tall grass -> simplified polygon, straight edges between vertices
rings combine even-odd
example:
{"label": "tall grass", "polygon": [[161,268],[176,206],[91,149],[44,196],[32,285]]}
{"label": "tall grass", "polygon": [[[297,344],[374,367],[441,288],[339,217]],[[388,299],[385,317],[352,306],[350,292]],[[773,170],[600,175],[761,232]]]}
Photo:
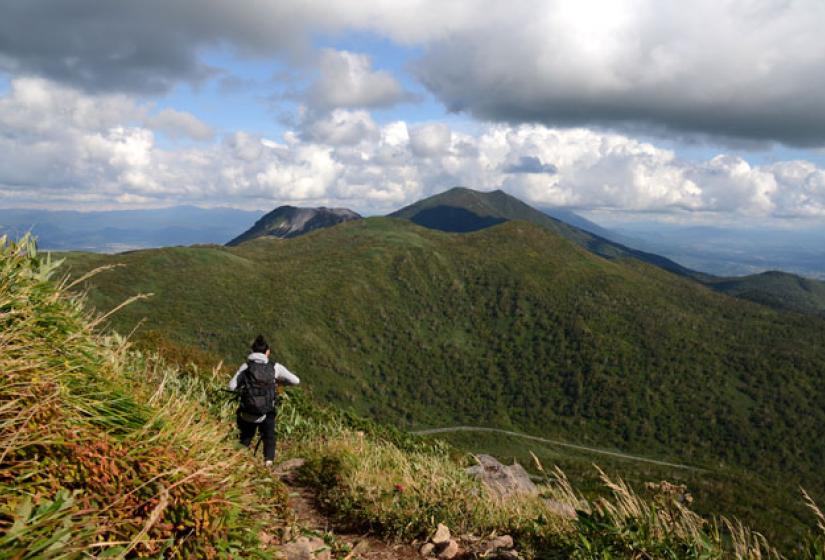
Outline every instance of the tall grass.
{"label": "tall grass", "polygon": [[[405,541],[427,537],[439,523],[445,523],[458,535],[512,534],[525,555],[536,558],[610,559],[718,559],[759,560],[791,558],[825,560],[825,517],[809,497],[805,499],[817,517],[820,533],[810,534],[793,552],[783,557],[764,537],[736,520],[723,518],[706,520],[690,510],[687,489],[667,483],[651,484],[652,493],[643,496],[620,479],[614,479],[597,468],[608,495],[588,502],[558,468],[546,472],[541,464],[536,464],[545,477],[538,496],[520,496],[502,501],[463,471],[472,458],[459,456],[444,445],[390,429],[362,419],[313,404],[298,393],[285,400],[281,408],[279,426],[282,454],[308,459],[300,474],[303,482],[317,488],[320,504],[341,523]],[[568,517],[559,503],[576,509],[576,518]]]}
{"label": "tall grass", "polygon": [[[285,495],[268,476],[263,476],[228,439],[229,429],[209,414],[200,384],[189,382],[164,361],[129,350],[125,341],[116,336],[101,336],[95,332],[96,319],[84,310],[82,300],[51,279],[57,264],[39,256],[31,238],[15,243],[0,238],[0,479],[0,558],[75,558],[91,556],[206,558],[256,553],[257,527],[283,521]],[[262,507],[271,505],[265,518]]]}

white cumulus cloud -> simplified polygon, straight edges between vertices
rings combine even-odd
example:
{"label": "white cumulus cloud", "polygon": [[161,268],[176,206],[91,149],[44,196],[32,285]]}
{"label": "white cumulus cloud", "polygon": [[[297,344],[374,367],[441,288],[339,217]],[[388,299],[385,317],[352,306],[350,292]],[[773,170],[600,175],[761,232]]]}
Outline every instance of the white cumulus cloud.
{"label": "white cumulus cloud", "polygon": [[413,127],[409,129],[409,139],[410,147],[413,153],[418,156],[427,157],[437,156],[443,154],[450,146],[452,137],[450,128],[446,124],[440,123],[431,123]]}
{"label": "white cumulus cloud", "polygon": [[367,111],[352,111],[340,109],[336,109],[330,112],[321,114],[307,113],[301,123],[302,136],[308,141],[334,145],[352,145],[367,141],[377,141],[379,134],[379,128]]}
{"label": "white cumulus cloud", "polygon": [[378,108],[391,106],[400,102],[411,100],[411,96],[392,75],[385,71],[373,70],[371,58],[365,54],[325,49],[320,53],[319,75],[306,94],[308,104],[315,110],[329,110],[337,108],[351,109],[356,108]]}
{"label": "white cumulus cloud", "polygon": [[754,166],[737,154],[723,154],[698,162],[682,160],[673,151],[623,135],[581,128],[561,129],[538,125],[488,124],[473,134],[450,129],[445,123],[408,123],[400,121],[379,125],[364,111],[333,110],[326,120],[308,121],[278,140],[239,130],[212,142],[166,146],[158,143],[146,120],[152,109],[122,95],[92,95],[39,79],[14,79],[8,92],[0,98],[0,199],[7,206],[91,207],[166,205],[182,203],[267,208],[281,204],[349,206],[364,212],[388,212],[422,197],[458,185],[484,189],[501,188],[536,205],[550,205],[614,213],[711,214],[720,221],[744,218],[825,218],[825,171],[810,161],[792,160]]}

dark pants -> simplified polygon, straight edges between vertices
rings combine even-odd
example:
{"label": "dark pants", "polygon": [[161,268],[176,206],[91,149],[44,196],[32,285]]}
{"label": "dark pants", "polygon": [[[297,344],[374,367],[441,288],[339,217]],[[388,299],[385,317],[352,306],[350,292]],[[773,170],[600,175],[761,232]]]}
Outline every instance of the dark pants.
{"label": "dark pants", "polygon": [[269,412],[261,423],[248,422],[242,419],[239,414],[237,418],[237,424],[240,434],[240,441],[242,445],[249,447],[256,432],[259,431],[263,442],[265,460],[274,461],[276,445],[275,424],[276,412]]}

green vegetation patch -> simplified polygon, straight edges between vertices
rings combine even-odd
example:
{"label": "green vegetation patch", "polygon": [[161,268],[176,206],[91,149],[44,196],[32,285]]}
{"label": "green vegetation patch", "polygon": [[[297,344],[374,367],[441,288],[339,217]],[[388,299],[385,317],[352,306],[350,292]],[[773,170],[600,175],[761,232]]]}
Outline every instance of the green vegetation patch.
{"label": "green vegetation patch", "polygon": [[[332,408],[316,406],[298,391],[282,402],[279,420],[279,439],[282,443],[282,456],[305,458],[298,480],[316,490],[320,505],[343,526],[403,541],[426,540],[442,522],[466,543],[489,535],[508,534],[514,537],[518,550],[530,559],[628,559],[651,558],[693,559],[778,559],[785,558],[762,536],[738,522],[722,518],[709,521],[692,512],[685,486],[666,482],[649,485],[644,497],[619,478],[612,478],[599,470],[600,497],[587,498],[576,490],[561,469],[546,472],[540,462],[534,458],[540,480],[537,495],[518,495],[502,500],[464,470],[474,460],[437,440],[422,439]],[[792,558],[819,559],[825,551],[825,526],[820,534],[803,532],[797,541]],[[576,511],[575,518],[564,512]],[[822,515],[811,503],[815,514]]]}
{"label": "green vegetation patch", "polygon": [[[50,279],[56,264],[39,257],[31,240],[8,244],[4,238],[0,242],[0,480],[0,558],[39,558],[124,557],[211,558],[253,553],[257,547],[256,527],[284,515],[285,495],[278,485],[260,476],[226,438],[226,428],[211,417],[198,392],[198,381],[181,377],[161,360],[128,350],[122,339],[95,334],[95,319],[83,310],[82,302]],[[263,507],[271,513],[262,518]]]}

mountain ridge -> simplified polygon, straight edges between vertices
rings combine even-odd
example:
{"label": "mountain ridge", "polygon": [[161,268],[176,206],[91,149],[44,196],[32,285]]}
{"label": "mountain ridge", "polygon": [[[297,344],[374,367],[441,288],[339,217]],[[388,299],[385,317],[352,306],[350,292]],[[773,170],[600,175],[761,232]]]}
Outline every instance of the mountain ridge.
{"label": "mountain ridge", "polygon": [[770,307],[802,313],[815,314],[825,317],[825,282],[813,279],[805,278],[795,274],[779,271],[767,271],[761,273],[738,277],[724,278],[719,278],[706,283],[713,289],[732,296],[756,302]]}
{"label": "mountain ridge", "polygon": [[[489,191],[480,191],[464,187],[453,187],[447,191],[428,197],[392,213],[388,217],[405,219],[422,226],[440,230],[464,233],[481,229],[509,220],[523,220],[545,228],[580,245],[593,253],[608,259],[625,258],[635,258],[687,278],[700,279],[706,277],[703,273],[691,270],[662,256],[630,248],[565,222],[535,208],[500,189]],[[459,223],[458,228],[450,222],[457,219]]]}
{"label": "mountain ridge", "polygon": [[344,222],[361,219],[360,215],[353,211],[345,208],[329,208],[325,207],[309,208],[285,205],[277,208],[259,218],[251,228],[228,242],[226,246],[235,246],[259,237],[267,236],[285,239],[297,237],[318,229],[330,227]]}
{"label": "mountain ridge", "polygon": [[610,233],[574,213],[549,209],[539,210],[499,189],[487,192],[461,187],[453,188],[416,202],[390,214],[394,218],[406,219],[424,227],[448,232],[465,233],[497,225],[509,220],[524,220],[545,228],[574,242],[595,254],[608,259],[633,258],[653,265],[682,277],[688,278],[719,292],[781,310],[825,316],[825,282],[807,279],[791,273],[766,273],[734,277],[722,277],[691,269],[658,254],[636,249],[603,235]]}

